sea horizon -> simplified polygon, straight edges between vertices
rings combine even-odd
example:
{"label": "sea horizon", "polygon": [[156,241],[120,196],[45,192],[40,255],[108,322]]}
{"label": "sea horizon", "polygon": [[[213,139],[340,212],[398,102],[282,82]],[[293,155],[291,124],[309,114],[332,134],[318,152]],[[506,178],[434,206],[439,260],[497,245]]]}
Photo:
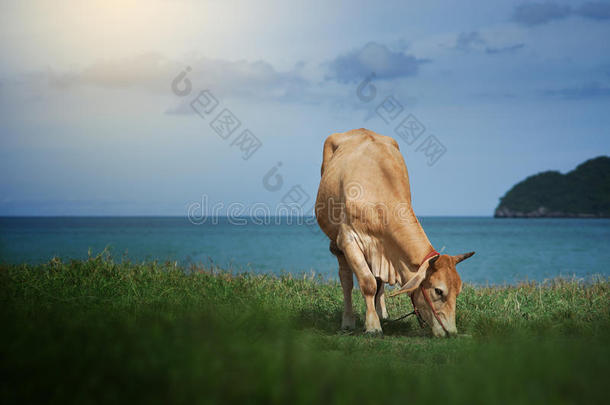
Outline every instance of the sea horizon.
{"label": "sea horizon", "polygon": [[[186,216],[0,216],[0,263],[41,264],[53,258],[84,260],[108,250],[115,259],[124,257],[137,262],[149,261],[176,262],[185,267],[193,265],[210,266],[236,272],[250,272],[254,274],[320,274],[329,279],[337,279],[337,261],[329,251],[329,241],[319,228],[313,216],[234,217],[219,215],[195,222]],[[608,276],[610,272],[606,265],[610,260],[610,253],[606,248],[610,235],[610,219],[596,218],[534,218],[496,218],[489,216],[419,216],[419,220],[433,246],[441,253],[454,254],[475,251],[475,256],[458,267],[462,280],[475,284],[513,284],[525,281],[540,281],[563,276],[587,279],[597,275]]]}

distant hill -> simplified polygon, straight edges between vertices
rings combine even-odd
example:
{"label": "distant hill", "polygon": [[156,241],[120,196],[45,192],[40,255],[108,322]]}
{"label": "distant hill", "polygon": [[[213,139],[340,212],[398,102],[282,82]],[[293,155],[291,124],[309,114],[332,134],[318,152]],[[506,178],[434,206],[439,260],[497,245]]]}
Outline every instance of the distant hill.
{"label": "distant hill", "polygon": [[601,156],[582,163],[575,169],[565,174],[555,171],[543,172],[529,177],[514,186],[502,197],[494,215],[496,217],[610,217],[610,156]]}

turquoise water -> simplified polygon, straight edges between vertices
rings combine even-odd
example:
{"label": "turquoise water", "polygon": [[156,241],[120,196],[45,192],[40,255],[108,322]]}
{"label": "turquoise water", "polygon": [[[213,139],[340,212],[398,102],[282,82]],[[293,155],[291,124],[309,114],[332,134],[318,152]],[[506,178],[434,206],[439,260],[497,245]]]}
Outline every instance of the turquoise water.
{"label": "turquoise water", "polygon": [[[271,218],[270,224],[260,225],[251,219],[243,218],[244,225],[231,224],[226,218],[219,218],[215,225],[209,221],[201,225],[194,225],[185,217],[108,217],[16,218],[0,217],[0,262],[19,263],[42,263],[54,256],[65,258],[87,258],[89,248],[95,254],[108,247],[118,261],[126,254],[131,261],[153,260],[214,265],[236,271],[309,273],[313,272],[336,279],[337,268],[336,261],[328,250],[328,241],[315,225],[298,224],[296,219],[290,224],[286,218],[280,221]],[[458,269],[464,280],[479,284],[500,284],[531,280],[541,281],[557,276],[585,278],[598,274],[610,276],[610,219],[510,219],[447,217],[425,217],[420,220],[429,238],[437,250],[452,254],[475,250],[477,254],[461,264]]]}

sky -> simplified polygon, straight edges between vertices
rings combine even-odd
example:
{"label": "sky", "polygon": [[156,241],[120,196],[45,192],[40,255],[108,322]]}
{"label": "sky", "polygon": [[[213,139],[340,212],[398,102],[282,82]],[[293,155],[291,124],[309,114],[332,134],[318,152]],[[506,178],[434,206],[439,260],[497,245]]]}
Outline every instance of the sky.
{"label": "sky", "polygon": [[323,140],[330,134],[363,127],[397,139],[409,171],[414,210],[417,215],[492,215],[502,195],[525,177],[546,170],[570,171],[585,160],[610,152],[610,1],[469,1],[326,2],[149,0],[41,1],[0,2],[0,215],[188,215],[200,210],[247,215],[264,204],[272,212],[283,202],[297,202],[306,212],[312,208],[319,183]]}

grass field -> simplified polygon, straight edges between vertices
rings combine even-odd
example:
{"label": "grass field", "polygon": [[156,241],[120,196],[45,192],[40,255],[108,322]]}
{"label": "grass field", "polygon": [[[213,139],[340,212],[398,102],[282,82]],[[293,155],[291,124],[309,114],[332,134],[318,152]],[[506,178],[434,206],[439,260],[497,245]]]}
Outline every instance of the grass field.
{"label": "grass field", "polygon": [[[171,265],[118,263],[102,256],[66,264],[56,260],[41,266],[0,266],[1,366],[1,403],[65,402],[72,403],[146,402],[151,403],[374,403],[600,403],[608,401],[610,366],[610,280],[601,278],[587,284],[562,280],[511,287],[481,288],[466,285],[458,300],[458,329],[472,338],[432,339],[411,319],[384,325],[385,338],[368,338],[358,331],[352,335],[338,333],[343,300],[339,283],[310,277],[235,276],[216,270],[179,269]],[[404,296],[387,300],[391,318],[410,311],[409,298]],[[354,293],[359,319],[356,327],[361,330],[364,305],[358,290]]]}

